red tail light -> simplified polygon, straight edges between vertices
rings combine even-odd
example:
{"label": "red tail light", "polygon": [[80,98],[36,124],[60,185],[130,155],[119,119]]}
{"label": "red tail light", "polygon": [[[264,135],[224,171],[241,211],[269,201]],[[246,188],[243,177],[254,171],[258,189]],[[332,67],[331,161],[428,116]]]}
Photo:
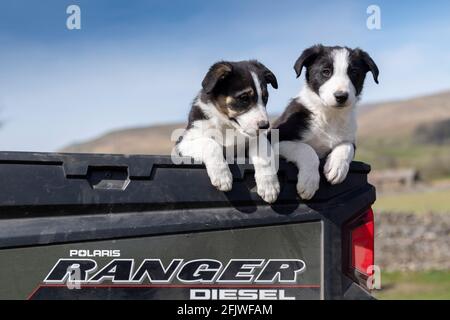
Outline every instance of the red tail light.
{"label": "red tail light", "polygon": [[370,208],[355,219],[346,224],[344,228],[344,267],[347,274],[357,282],[365,287],[367,278],[373,274],[373,269],[370,267],[374,265],[374,220],[372,208]]}

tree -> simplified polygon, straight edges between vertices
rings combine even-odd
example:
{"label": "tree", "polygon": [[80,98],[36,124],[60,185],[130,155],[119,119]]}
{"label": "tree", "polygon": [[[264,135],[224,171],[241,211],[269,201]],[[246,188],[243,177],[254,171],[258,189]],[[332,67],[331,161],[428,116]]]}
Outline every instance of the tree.
{"label": "tree", "polygon": [[444,145],[450,143],[450,119],[445,119],[447,120],[443,120],[429,124],[424,124],[417,128],[414,134],[415,141],[419,143],[426,144]]}

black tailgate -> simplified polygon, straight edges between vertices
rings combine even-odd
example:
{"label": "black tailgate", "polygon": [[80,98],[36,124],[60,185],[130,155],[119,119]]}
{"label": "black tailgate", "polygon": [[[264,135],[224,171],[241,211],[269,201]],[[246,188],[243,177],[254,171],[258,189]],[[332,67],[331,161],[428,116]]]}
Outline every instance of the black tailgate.
{"label": "black tailgate", "polygon": [[[71,154],[21,153],[0,153],[0,273],[3,279],[0,288],[0,298],[145,298],[152,299],[189,298],[193,287],[217,295],[223,294],[224,290],[239,290],[236,294],[254,294],[243,290],[276,290],[276,294],[299,299],[340,298],[349,295],[364,297],[368,295],[342,273],[342,224],[368,208],[375,200],[375,189],[366,182],[370,167],[362,163],[352,162],[349,175],[344,183],[333,187],[322,180],[320,190],[312,200],[305,202],[298,199],[295,190],[297,170],[291,165],[281,162],[279,174],[282,189],[278,202],[269,206],[256,195],[252,167],[248,165],[230,165],[234,178],[233,190],[227,193],[219,192],[212,187],[203,165],[174,165],[169,157]],[[305,268],[299,272],[294,282],[275,281],[271,283],[254,281],[250,284],[223,282],[187,284],[176,277],[164,284],[144,280],[138,283],[132,279],[145,259],[160,259],[163,266],[168,266],[175,260],[183,260],[180,266],[195,260],[206,259],[219,261],[223,269],[234,260],[245,259],[261,265],[253,269],[260,272],[270,261],[293,260],[304,262]],[[128,281],[87,281],[77,290],[68,289],[64,283],[44,281],[60,259],[93,259],[97,266],[89,275],[92,279],[98,271],[110,263],[120,259],[131,264]],[[120,257],[84,257],[79,254],[91,254],[96,250],[120,250]]]}

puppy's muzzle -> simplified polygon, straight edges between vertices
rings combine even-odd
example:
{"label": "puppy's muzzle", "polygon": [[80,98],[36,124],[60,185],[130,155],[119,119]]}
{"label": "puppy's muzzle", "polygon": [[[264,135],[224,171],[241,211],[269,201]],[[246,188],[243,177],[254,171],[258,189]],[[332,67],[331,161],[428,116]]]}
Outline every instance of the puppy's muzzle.
{"label": "puppy's muzzle", "polygon": [[340,106],[344,105],[347,101],[349,96],[348,92],[342,91],[338,91],[334,93],[334,98],[335,96],[336,101],[339,105]]}

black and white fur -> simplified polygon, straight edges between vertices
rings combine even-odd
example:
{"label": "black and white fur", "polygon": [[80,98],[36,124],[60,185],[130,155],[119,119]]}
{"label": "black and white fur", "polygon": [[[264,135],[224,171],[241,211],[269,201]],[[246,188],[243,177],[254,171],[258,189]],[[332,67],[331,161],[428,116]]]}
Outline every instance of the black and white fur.
{"label": "black and white fur", "polygon": [[[224,149],[233,148],[238,144],[248,145],[248,155],[254,166],[257,191],[263,200],[269,203],[275,202],[280,191],[280,187],[274,163],[274,155],[266,136],[260,132],[269,129],[269,122],[266,106],[268,99],[267,83],[276,89],[278,85],[275,75],[261,63],[251,59],[251,61],[229,62],[224,61],[214,64],[207,73],[202,83],[202,89],[194,101],[189,116],[189,122],[185,132],[176,145],[177,151],[181,156],[188,156],[204,163],[212,184],[221,191],[228,191],[232,189],[232,175],[224,156]],[[247,143],[252,139],[258,139],[259,143],[264,143],[269,152],[265,153],[258,152],[257,143]],[[226,130],[233,130],[234,135],[239,136],[238,139],[226,135]],[[222,139],[217,139],[217,133],[221,134]]]}
{"label": "black and white fur", "polygon": [[296,62],[294,68],[298,78],[304,66],[306,70],[306,83],[297,96],[293,98],[280,118],[275,121],[273,128],[279,130],[279,154],[287,160],[296,164],[299,169],[297,187],[297,192],[302,199],[311,199],[318,189],[320,180],[319,167],[320,159],[325,159],[324,174],[330,184],[338,184],[344,181],[355,153],[355,143],[357,126],[355,106],[360,97],[367,72],[372,72],[375,82],[378,83],[379,70],[375,63],[367,53],[360,49],[352,49],[345,47],[328,47],[321,45],[317,45],[305,50]]}

